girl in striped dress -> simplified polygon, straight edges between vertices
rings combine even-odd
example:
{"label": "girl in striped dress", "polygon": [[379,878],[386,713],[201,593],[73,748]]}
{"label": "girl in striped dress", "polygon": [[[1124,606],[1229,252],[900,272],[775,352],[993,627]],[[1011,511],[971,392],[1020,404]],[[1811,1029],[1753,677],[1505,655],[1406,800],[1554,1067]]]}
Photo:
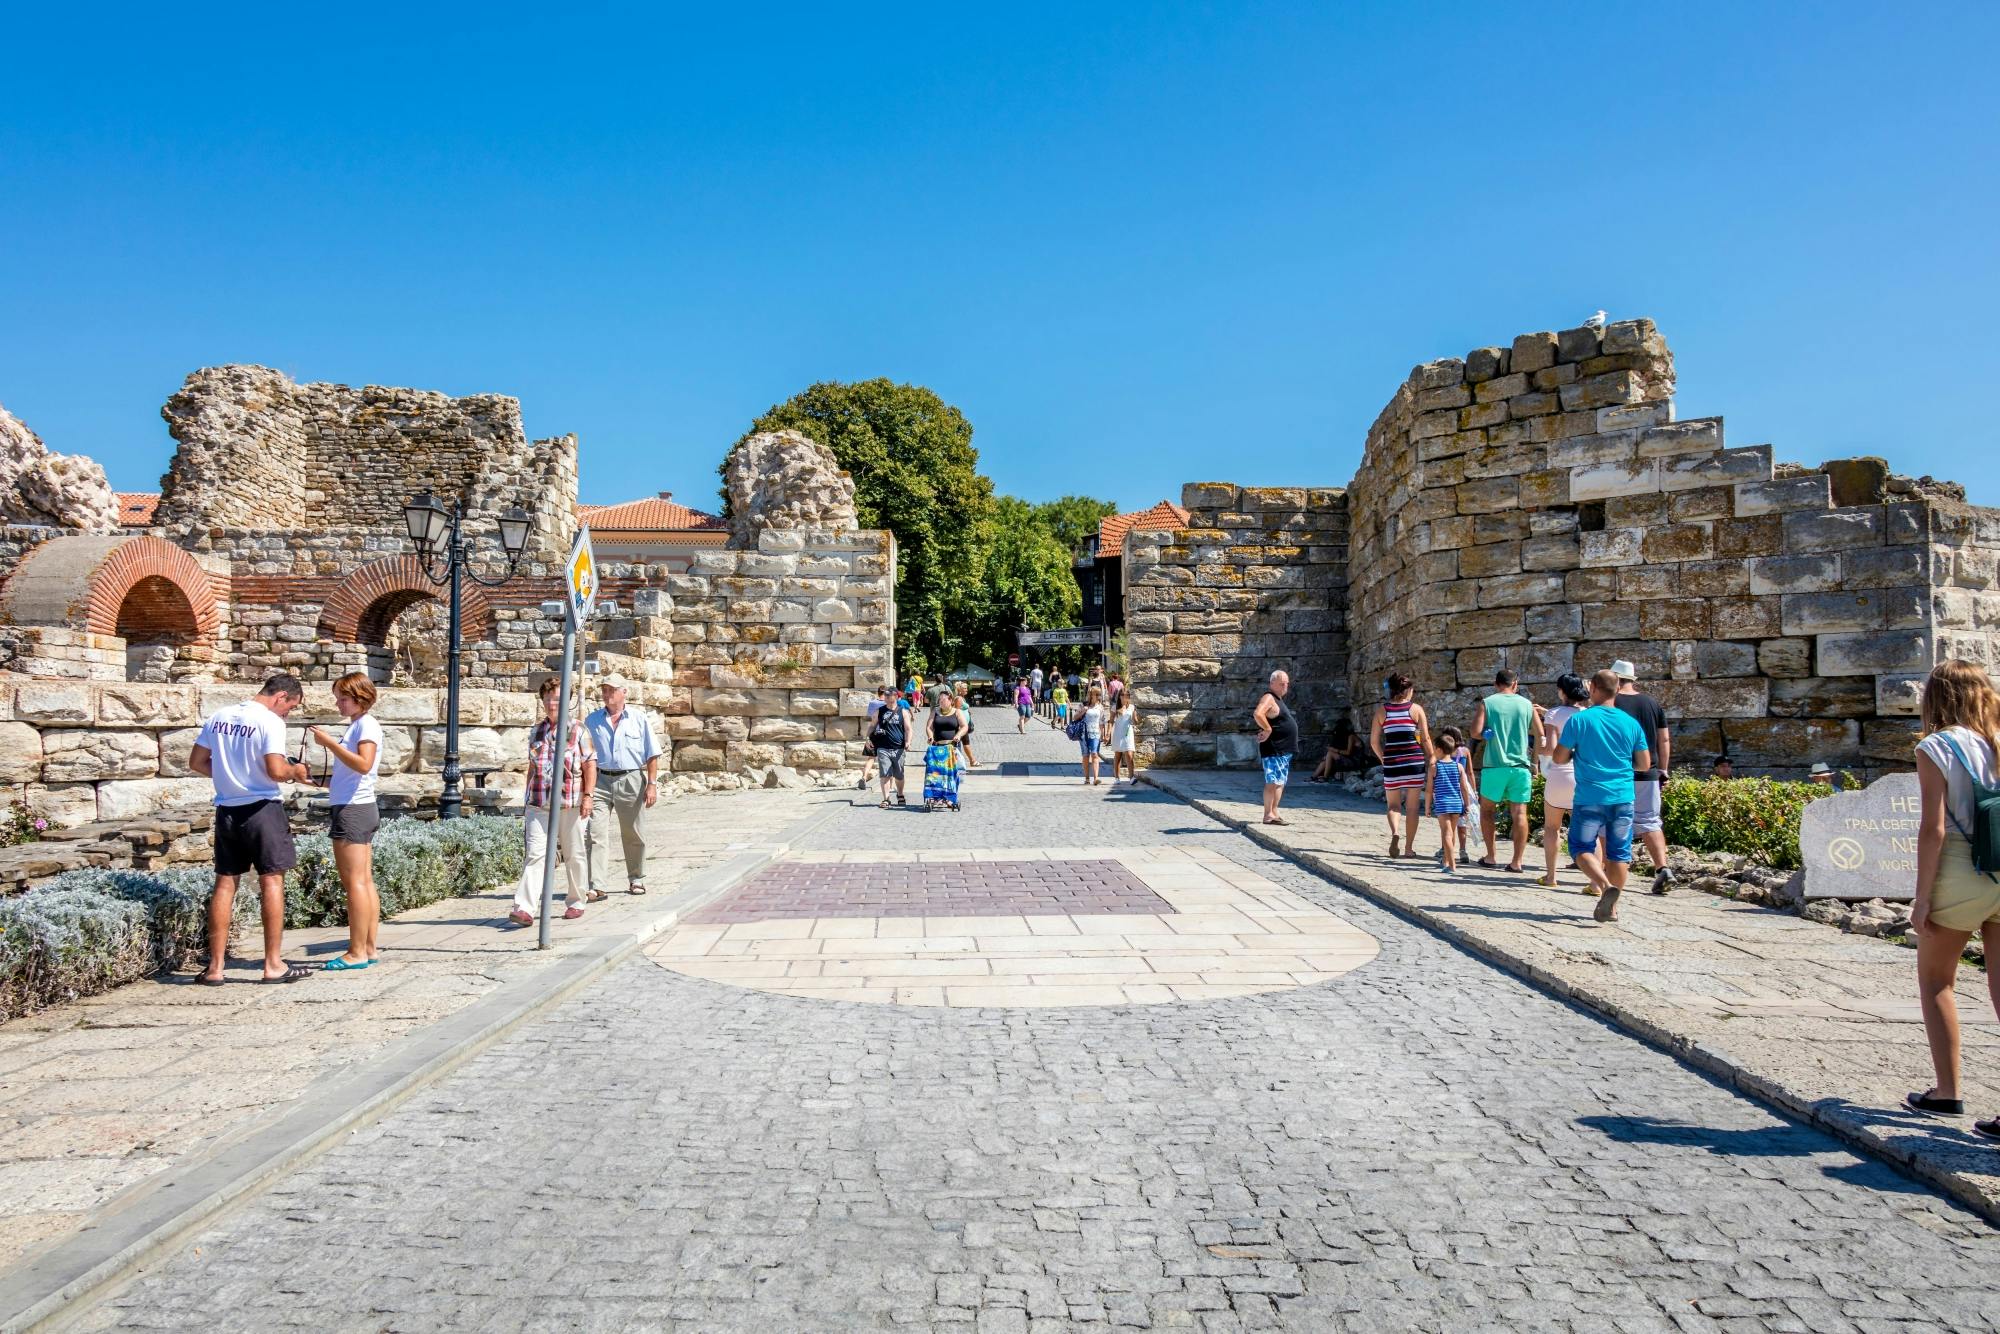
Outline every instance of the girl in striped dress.
{"label": "girl in striped dress", "polygon": [[1437,819],[1441,842],[1441,858],[1444,869],[1448,872],[1457,870],[1458,825],[1467,805],[1465,794],[1467,786],[1466,772],[1457,756],[1458,737],[1446,730],[1436,740],[1432,783],[1426,804]]}
{"label": "girl in striped dress", "polygon": [[[1424,709],[1414,702],[1414,682],[1406,675],[1397,672],[1383,682],[1387,701],[1376,709],[1370,744],[1381,761],[1390,836],[1390,856],[1416,857],[1414,845],[1424,803],[1430,789],[1433,746]],[[1403,818],[1399,835],[1398,814]]]}

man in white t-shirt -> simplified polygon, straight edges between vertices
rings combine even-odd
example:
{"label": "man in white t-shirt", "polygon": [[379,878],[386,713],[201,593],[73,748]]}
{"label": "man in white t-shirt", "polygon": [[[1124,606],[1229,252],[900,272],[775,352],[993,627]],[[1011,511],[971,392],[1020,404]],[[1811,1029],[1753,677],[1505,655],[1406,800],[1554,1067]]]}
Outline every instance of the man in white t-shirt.
{"label": "man in white t-shirt", "polygon": [[222,984],[238,877],[254,868],[259,877],[263,925],[265,982],[293,982],[311,975],[310,970],[286,963],[281,956],[284,915],[284,876],[298,861],[278,784],[308,781],[307,768],[288,757],[284,719],[303,699],[303,685],[295,676],[281,674],[270,677],[254,698],[219,710],[204,722],[187,762],[192,773],[211,778],[215,792],[214,848],[216,884],[209,908],[209,957],[202,984]]}

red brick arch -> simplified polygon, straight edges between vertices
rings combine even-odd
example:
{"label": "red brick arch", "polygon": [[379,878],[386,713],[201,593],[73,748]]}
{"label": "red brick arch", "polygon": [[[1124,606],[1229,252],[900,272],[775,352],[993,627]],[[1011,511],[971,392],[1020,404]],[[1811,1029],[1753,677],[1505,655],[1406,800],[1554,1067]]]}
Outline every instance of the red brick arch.
{"label": "red brick arch", "polygon": [[85,629],[106,636],[119,634],[120,616],[128,595],[144,581],[156,578],[166,581],[185,598],[199,636],[213,638],[220,626],[223,614],[210,575],[187,552],[158,538],[141,535],[121,543],[108,553],[90,576],[83,604]]}
{"label": "red brick arch", "polygon": [[[389,624],[404,610],[425,598],[446,598],[447,590],[429,581],[417,556],[407,554],[377,559],[347,574],[326,598],[319,623],[320,634],[339,642],[383,644]],[[495,635],[495,619],[491,603],[483,589],[467,580],[461,591],[464,634],[468,641],[491,640]]]}

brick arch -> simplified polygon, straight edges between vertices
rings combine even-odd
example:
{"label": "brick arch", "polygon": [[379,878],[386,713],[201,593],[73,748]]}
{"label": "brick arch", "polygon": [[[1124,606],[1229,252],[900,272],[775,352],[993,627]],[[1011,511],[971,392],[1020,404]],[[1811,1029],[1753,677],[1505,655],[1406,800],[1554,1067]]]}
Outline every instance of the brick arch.
{"label": "brick arch", "polygon": [[[349,572],[326,598],[319,623],[320,634],[341,642],[383,644],[389,627],[404,610],[427,598],[444,599],[446,591],[426,578],[419,558],[409,554],[380,558]],[[467,580],[461,591],[464,634],[468,641],[491,640],[496,633],[493,608],[484,590]]]}
{"label": "brick arch", "polygon": [[108,552],[90,576],[82,603],[84,628],[93,634],[118,635],[122,611],[134,588],[159,589],[148,580],[161,580],[184,598],[197,636],[212,639],[222,623],[221,606],[209,574],[184,550],[158,538],[141,535],[122,542]]}

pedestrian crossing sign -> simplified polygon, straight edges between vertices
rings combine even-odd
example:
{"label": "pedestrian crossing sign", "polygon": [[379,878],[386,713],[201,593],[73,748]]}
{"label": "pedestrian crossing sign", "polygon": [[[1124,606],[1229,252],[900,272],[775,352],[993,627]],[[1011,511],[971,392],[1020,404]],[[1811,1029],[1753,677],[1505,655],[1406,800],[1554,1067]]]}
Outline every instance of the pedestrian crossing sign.
{"label": "pedestrian crossing sign", "polygon": [[588,525],[581,525],[571,550],[566,565],[569,607],[573,623],[580,626],[584,623],[595,600],[598,582]]}

